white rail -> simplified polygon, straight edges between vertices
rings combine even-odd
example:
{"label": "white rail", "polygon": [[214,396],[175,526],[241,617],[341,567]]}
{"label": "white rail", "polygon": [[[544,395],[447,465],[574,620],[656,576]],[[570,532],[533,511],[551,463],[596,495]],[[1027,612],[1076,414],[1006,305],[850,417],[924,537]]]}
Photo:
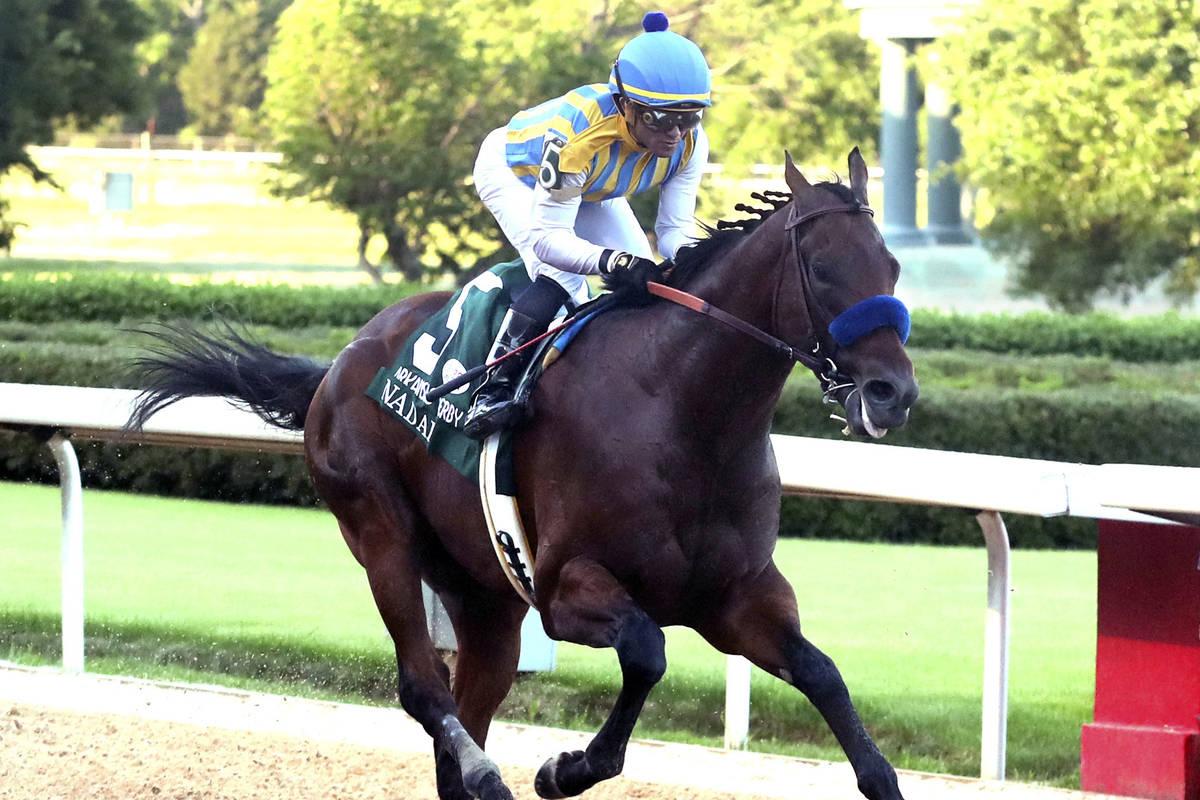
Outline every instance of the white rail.
{"label": "white rail", "polygon": [[[1010,587],[1009,540],[1001,513],[1163,521],[1139,512],[1200,515],[1200,469],[1118,464],[1089,465],[777,435],[772,438],[785,494],[966,508],[975,511],[984,535],[988,560],[981,770],[983,778],[1003,780],[1005,772]],[[70,438],[292,453],[302,453],[302,434],[277,429],[220,398],[187,398],[159,412],[136,435],[123,432],[136,391],[0,383],[0,427],[43,431],[58,463],[62,485],[63,553],[63,637],[64,669],[83,670],[83,526],[79,472]],[[749,666],[740,656],[730,658],[727,671],[726,747],[744,747],[749,733]]]}

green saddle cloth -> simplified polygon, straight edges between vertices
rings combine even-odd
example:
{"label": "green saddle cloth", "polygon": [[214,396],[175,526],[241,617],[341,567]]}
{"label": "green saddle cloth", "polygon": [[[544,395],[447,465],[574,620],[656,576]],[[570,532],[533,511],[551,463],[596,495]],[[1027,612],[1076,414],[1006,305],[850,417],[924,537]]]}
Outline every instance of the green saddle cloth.
{"label": "green saddle cloth", "polygon": [[[519,260],[494,266],[461,288],[442,309],[417,329],[404,344],[394,364],[379,371],[365,393],[421,437],[429,451],[445,459],[463,476],[478,484],[479,461],[483,443],[461,433],[475,389],[485,380],[483,376],[430,403],[426,397],[430,389],[463,374],[469,368],[484,363],[514,294],[531,285],[524,263]],[[501,494],[515,496],[516,491],[511,468],[511,435],[503,432],[497,463],[497,488]]]}

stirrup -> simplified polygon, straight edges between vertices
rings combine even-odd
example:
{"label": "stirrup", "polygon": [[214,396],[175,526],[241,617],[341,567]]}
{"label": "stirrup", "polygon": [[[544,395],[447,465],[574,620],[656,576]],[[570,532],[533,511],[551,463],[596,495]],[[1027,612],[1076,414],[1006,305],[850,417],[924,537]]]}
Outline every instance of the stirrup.
{"label": "stirrup", "polygon": [[507,399],[489,400],[486,405],[481,405],[478,398],[471,408],[462,429],[463,433],[469,437],[481,440],[492,434],[513,426],[520,420],[523,410],[523,405],[510,395]]}

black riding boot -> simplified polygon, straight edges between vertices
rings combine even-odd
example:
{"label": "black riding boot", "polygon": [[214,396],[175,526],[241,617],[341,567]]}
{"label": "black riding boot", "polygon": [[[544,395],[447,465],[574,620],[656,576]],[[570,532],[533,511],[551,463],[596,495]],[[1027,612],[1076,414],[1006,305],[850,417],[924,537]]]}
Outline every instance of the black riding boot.
{"label": "black riding boot", "polygon": [[[514,402],[514,395],[520,376],[531,358],[533,347],[501,362],[490,371],[484,383],[478,390],[463,427],[463,432],[473,438],[482,439],[517,422],[523,409]],[[542,275],[516,297],[487,360],[492,361],[515,350],[546,331],[550,322],[570,296],[555,280]]]}
{"label": "black riding boot", "polygon": [[[493,433],[513,425],[519,418],[521,409],[514,401],[514,395],[517,384],[534,348],[505,359],[488,371],[486,380],[477,391],[463,428],[464,433],[473,438],[482,439]],[[548,323],[529,317],[513,308],[505,318],[505,325],[499,334],[489,358],[493,360],[513,351],[547,330]]]}

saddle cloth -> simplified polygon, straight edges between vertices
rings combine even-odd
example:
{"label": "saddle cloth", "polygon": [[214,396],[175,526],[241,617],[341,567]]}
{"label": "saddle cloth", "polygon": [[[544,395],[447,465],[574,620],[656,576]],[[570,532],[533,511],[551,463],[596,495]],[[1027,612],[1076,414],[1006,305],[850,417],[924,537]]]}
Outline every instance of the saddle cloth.
{"label": "saddle cloth", "polygon": [[[426,397],[431,388],[462,375],[467,369],[485,361],[514,294],[531,284],[521,260],[494,266],[461,288],[446,305],[417,329],[403,345],[394,364],[379,371],[365,392],[422,439],[430,452],[441,456],[466,478],[477,482],[483,443],[461,432],[475,390],[485,380],[483,376],[431,402]],[[497,459],[496,487],[502,494],[515,495],[508,436],[506,432]]]}

